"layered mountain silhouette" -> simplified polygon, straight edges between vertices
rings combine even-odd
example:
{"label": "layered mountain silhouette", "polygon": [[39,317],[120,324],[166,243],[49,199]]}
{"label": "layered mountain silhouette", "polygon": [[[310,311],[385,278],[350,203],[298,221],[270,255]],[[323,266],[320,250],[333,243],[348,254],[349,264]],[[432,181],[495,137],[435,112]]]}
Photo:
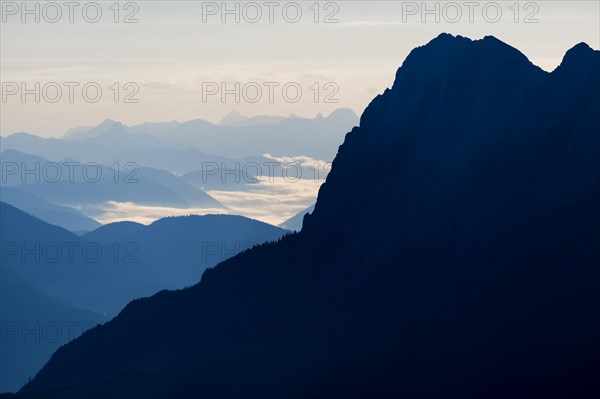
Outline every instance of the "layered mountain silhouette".
{"label": "layered mountain silhouette", "polygon": [[15,391],[21,387],[48,361],[55,350],[78,336],[84,331],[106,321],[107,317],[99,313],[65,304],[45,294],[31,284],[19,278],[12,272],[3,266],[0,270],[0,287],[1,293],[0,308],[2,316],[2,325],[0,367],[2,374],[0,380],[0,392]]}
{"label": "layered mountain silhouette", "polygon": [[[88,137],[70,140],[66,139],[46,138],[23,132],[13,134],[9,136],[0,138],[0,142],[3,150],[14,150],[25,153],[32,154],[54,161],[58,161],[67,158],[75,158],[82,162],[107,163],[117,152],[125,150],[151,150],[157,148],[169,148],[173,146],[170,141],[158,138],[146,133],[130,133],[122,123],[110,121],[100,124],[101,129]],[[105,128],[107,123],[109,127]]]}
{"label": "layered mountain silhouette", "polygon": [[[123,158],[123,153],[135,152],[140,160],[147,158],[142,152],[159,150],[182,151],[195,150],[207,154],[218,154],[225,157],[238,159],[270,153],[279,156],[309,156],[316,159],[331,161],[335,155],[344,133],[358,123],[358,116],[350,109],[340,109],[325,117],[301,118],[291,115],[286,118],[260,116],[226,125],[216,125],[200,119],[185,122],[149,123],[133,126],[126,126],[120,122],[109,119],[92,128],[83,127],[72,129],[62,138],[44,138],[23,132],[0,138],[0,142],[3,150],[14,150],[43,157],[55,161],[74,157],[82,162],[94,162],[107,164],[114,158]],[[173,163],[161,168],[177,173],[178,159],[173,159]],[[128,159],[129,163],[137,159]]]}
{"label": "layered mountain silhouette", "polygon": [[101,226],[101,224],[93,219],[87,217],[80,212],[73,208],[57,205],[46,201],[34,195],[10,186],[3,186],[0,190],[0,201],[14,206],[34,216],[47,222],[64,228],[77,233],[89,232]]}
{"label": "layered mountain silhouette", "polygon": [[[35,248],[36,243],[75,242],[79,240],[78,236],[62,228],[48,224],[10,205],[0,202],[0,236],[1,240],[0,279],[1,286],[0,293],[2,336],[0,340],[2,376],[0,383],[2,391],[18,389],[38,371],[56,349],[83,332],[83,327],[89,328],[94,325],[109,319],[99,312],[92,311],[88,307],[54,297],[44,285],[27,278],[23,273],[21,256],[29,249],[28,261],[33,269],[39,270],[51,264],[34,261],[35,255],[41,255],[42,251]],[[23,252],[14,248],[25,249]]]}
{"label": "layered mountain silhouette", "polygon": [[162,290],[182,288],[196,283],[205,269],[255,245],[280,238],[288,231],[244,217],[223,215],[195,216],[162,219],[148,226],[130,222],[115,223],[103,226],[80,237],[62,228],[44,222],[10,205],[0,202],[2,258],[0,262],[1,283],[0,298],[2,309],[2,339],[0,343],[2,375],[0,392],[17,390],[47,362],[54,351],[89,328],[114,316],[131,300],[153,294]]}
{"label": "layered mountain silhouette", "polygon": [[177,175],[181,175],[201,169],[206,164],[214,164],[219,165],[224,162],[229,163],[239,162],[244,163],[246,159],[236,160],[216,155],[205,154],[195,149],[156,148],[151,150],[124,150],[112,157],[110,163],[117,162],[124,165],[129,162],[133,162],[139,165],[152,168],[167,170]]}
{"label": "layered mountain silhouette", "polygon": [[106,119],[97,126],[83,126],[71,129],[64,134],[63,138],[71,140],[78,140],[87,139],[100,136],[109,131],[114,125],[127,130],[127,132],[136,134],[143,133],[147,133],[151,134],[157,132],[167,130],[176,127],[179,123],[175,121],[169,122],[161,122],[155,123],[149,122],[125,128],[120,122],[110,119]]}
{"label": "layered mountain silhouette", "polygon": [[165,292],[130,303],[117,317],[58,350],[18,397],[102,398],[107,397],[340,397],[498,398],[515,397],[597,397],[600,388],[597,383],[600,327],[597,305],[600,301],[600,245],[600,53],[581,43],[569,51],[558,69],[548,74],[532,64],[519,51],[491,36],[478,41],[444,34],[411,52],[397,73],[393,87],[374,99],[362,116],[360,125],[347,134],[312,213],[304,218],[302,232],[254,248],[205,271],[199,284],[181,291]]}
{"label": "layered mountain silhouette", "polygon": [[174,217],[161,219],[148,226],[130,222],[122,222],[105,225],[82,236],[78,236],[62,228],[44,222],[10,205],[0,202],[2,221],[2,267],[10,270],[20,278],[62,302],[114,316],[131,300],[150,295],[164,289],[179,289],[196,283],[205,269],[258,244],[279,239],[289,231],[265,223],[239,216],[217,215]]}
{"label": "layered mountain silhouette", "polygon": [[180,143],[185,143],[206,153],[218,154],[232,158],[239,158],[267,153],[279,156],[293,156],[302,155],[321,160],[330,161],[335,155],[340,142],[343,138],[343,133],[357,124],[357,115],[349,109],[338,109],[326,117],[319,115],[312,119],[289,117],[277,123],[242,126],[227,126],[213,125],[205,121],[192,121],[183,123],[173,129],[156,136]]}
{"label": "layered mountain silhouette", "polygon": [[193,207],[201,208],[226,209],[223,205],[203,191],[194,187],[168,171],[140,166],[134,163],[111,164],[107,166],[97,163],[83,163],[71,158],[53,162],[38,156],[23,153],[13,150],[2,151],[2,162],[15,167],[3,173],[3,185],[12,186],[20,190],[57,205],[77,206],[88,205],[99,205],[108,201],[133,202],[138,204],[168,206],[184,208]]}

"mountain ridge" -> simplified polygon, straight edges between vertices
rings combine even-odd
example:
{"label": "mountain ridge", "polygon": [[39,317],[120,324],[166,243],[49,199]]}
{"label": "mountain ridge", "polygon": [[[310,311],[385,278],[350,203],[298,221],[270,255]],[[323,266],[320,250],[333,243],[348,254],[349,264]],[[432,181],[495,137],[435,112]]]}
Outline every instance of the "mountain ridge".
{"label": "mountain ridge", "polygon": [[[21,391],[23,397],[57,397],[114,393],[155,397],[196,397],[201,394],[240,397],[401,397],[559,397],[574,392],[584,395],[599,391],[588,369],[600,351],[593,337],[600,332],[600,319],[591,312],[600,295],[590,282],[598,280],[598,235],[600,188],[600,79],[595,72],[600,59],[598,50],[585,63],[584,74],[566,67],[547,74],[495,39],[473,41],[443,34],[424,47],[413,51],[397,72],[394,85],[372,101],[340,147],[326,182],[321,187],[314,212],[305,217],[301,232],[248,250],[204,272],[199,284],[179,292],[166,292],[130,303],[119,316],[58,350],[36,377]],[[431,90],[452,82],[472,82],[475,77],[482,88],[493,85],[500,93],[492,97],[459,95],[452,98]],[[523,241],[522,233],[550,245],[545,253]],[[162,381],[154,390],[144,390],[140,381]],[[544,299],[560,307],[544,307]]]}

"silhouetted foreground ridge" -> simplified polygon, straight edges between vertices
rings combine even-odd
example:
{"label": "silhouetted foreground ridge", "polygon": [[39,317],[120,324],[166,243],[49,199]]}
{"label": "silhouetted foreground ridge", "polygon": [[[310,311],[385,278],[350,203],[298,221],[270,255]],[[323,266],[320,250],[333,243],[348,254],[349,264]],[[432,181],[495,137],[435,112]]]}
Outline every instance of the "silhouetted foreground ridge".
{"label": "silhouetted foreground ridge", "polygon": [[600,245],[600,54],[581,43],[568,52],[559,68],[549,74],[530,63],[522,53],[491,36],[477,41],[445,34],[412,51],[398,72],[393,87],[374,99],[362,116],[361,123],[346,136],[312,214],[305,219],[302,232],[246,252],[206,271],[198,285],[180,292],[165,292],[129,304],[119,316],[58,350],[46,366],[22,391],[24,397],[98,398],[115,397],[335,397],[484,398],[586,397],[598,392]]}

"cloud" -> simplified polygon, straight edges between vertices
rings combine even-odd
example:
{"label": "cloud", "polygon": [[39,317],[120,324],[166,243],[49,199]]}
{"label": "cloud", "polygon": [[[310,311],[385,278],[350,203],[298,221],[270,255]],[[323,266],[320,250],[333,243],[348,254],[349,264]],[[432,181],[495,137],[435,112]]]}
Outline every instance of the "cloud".
{"label": "cloud", "polygon": [[292,182],[283,178],[275,178],[270,181],[262,180],[256,184],[257,188],[247,191],[220,191],[214,190],[207,193],[230,208],[230,212],[263,221],[271,224],[278,225],[314,203],[317,197],[318,191],[323,181],[316,182],[310,179],[303,179]]}
{"label": "cloud", "polygon": [[[262,177],[258,183],[254,184],[251,190],[228,191],[216,190],[207,191],[209,195],[230,208],[226,210],[214,208],[179,208],[143,205],[131,202],[125,202],[109,201],[99,206],[82,211],[104,224],[125,221],[131,221],[144,224],[149,224],[161,218],[172,216],[201,215],[212,214],[229,214],[240,215],[275,225],[280,224],[315,202],[323,180],[316,181],[312,179],[291,180],[281,177]],[[283,157],[271,159],[309,162],[313,162],[313,158],[305,157]]]}
{"label": "cloud", "polygon": [[287,165],[294,164],[301,166],[303,168],[309,168],[318,166],[322,169],[331,163],[325,161],[316,159],[306,156],[293,156],[289,157],[287,156],[277,157],[267,153],[262,155],[264,157],[275,161],[283,165]]}

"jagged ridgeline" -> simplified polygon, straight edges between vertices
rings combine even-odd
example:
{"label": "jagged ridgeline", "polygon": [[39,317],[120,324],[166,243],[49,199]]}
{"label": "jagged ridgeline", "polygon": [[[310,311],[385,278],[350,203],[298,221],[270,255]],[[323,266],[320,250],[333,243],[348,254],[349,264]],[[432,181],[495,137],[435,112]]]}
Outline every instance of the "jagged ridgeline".
{"label": "jagged ridgeline", "polygon": [[197,286],[178,292],[165,292],[129,304],[116,318],[61,348],[21,392],[21,397],[99,398],[112,397],[329,397],[479,397],[588,397],[598,391],[600,245],[600,53],[581,43],[568,51],[559,67],[550,74],[538,68],[517,50],[491,36],[477,41],[445,34],[412,51],[398,72],[393,87],[374,99],[340,148],[326,183],[322,186],[314,212],[305,218],[303,230],[276,243],[259,246],[206,271]]}

